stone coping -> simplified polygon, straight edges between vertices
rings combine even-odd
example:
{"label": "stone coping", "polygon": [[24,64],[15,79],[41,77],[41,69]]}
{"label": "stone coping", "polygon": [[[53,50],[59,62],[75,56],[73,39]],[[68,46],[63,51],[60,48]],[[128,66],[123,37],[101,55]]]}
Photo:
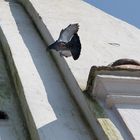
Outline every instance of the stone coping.
{"label": "stone coping", "polygon": [[92,89],[94,85],[95,77],[99,74],[103,74],[101,75],[105,74],[110,75],[125,76],[140,77],[140,68],[139,66],[129,65],[122,65],[120,66],[113,67],[107,66],[92,66],[89,73],[87,84],[85,92],[87,93],[91,93],[92,91]]}

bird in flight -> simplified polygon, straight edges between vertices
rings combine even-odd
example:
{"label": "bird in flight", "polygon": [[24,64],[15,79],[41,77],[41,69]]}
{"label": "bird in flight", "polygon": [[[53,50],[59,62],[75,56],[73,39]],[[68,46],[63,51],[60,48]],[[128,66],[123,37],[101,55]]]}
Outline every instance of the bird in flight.
{"label": "bird in flight", "polygon": [[79,25],[77,24],[70,24],[69,26],[64,29],[61,30],[58,40],[57,40],[52,44],[48,46],[49,51],[51,49],[53,49],[59,52],[61,57],[62,56],[68,57],[72,56],[74,60],[77,60],[79,58],[81,50],[81,45],[79,37],[77,33],[79,29]]}

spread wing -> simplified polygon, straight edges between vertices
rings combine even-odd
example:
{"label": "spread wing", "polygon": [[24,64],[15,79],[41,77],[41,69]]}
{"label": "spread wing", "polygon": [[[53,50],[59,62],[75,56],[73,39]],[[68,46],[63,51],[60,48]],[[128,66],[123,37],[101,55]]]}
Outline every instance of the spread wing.
{"label": "spread wing", "polygon": [[63,42],[68,43],[72,38],[75,33],[77,33],[78,29],[79,29],[79,25],[77,24],[70,24],[69,26],[64,29],[61,30],[58,40],[58,42]]}
{"label": "spread wing", "polygon": [[75,34],[74,35],[70,42],[67,44],[69,49],[70,49],[73,59],[76,60],[79,58],[81,50],[81,45],[79,37],[77,33]]}

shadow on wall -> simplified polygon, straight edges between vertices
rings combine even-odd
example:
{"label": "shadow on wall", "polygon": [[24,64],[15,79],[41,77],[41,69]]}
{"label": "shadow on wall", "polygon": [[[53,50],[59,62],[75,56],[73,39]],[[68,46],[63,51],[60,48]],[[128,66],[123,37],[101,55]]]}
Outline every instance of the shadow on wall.
{"label": "shadow on wall", "polygon": [[[50,123],[45,122],[44,126],[40,127],[39,130],[44,136],[45,139],[58,140],[62,139],[66,139],[77,140],[77,138],[81,140],[91,140],[91,134],[89,130],[85,128],[85,124],[82,123],[83,122],[81,117],[77,110],[76,105],[72,99],[69,94],[69,92],[60,75],[58,69],[52,59],[50,53],[46,52],[46,48],[44,43],[38,34],[30,19],[27,15],[23,8],[18,4],[14,3],[14,5],[11,1],[11,3],[9,3],[11,11],[17,25],[18,29],[19,32],[26,46],[30,53],[35,66],[42,81],[44,85],[48,99],[49,102],[54,112],[57,119],[57,120],[54,121]],[[41,114],[48,117],[50,116],[47,114]],[[79,123],[80,120],[81,123]],[[35,82],[37,81],[32,81]]]}

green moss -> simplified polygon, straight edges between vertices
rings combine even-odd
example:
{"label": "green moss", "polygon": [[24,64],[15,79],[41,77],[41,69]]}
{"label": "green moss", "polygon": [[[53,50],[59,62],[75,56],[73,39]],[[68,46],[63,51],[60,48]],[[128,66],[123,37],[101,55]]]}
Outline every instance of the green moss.
{"label": "green moss", "polygon": [[101,105],[98,103],[99,102],[88,95],[88,97],[86,93],[85,95],[85,99],[86,97],[89,108],[94,115],[98,123],[102,128],[102,129],[105,134],[107,139],[110,140],[121,140],[123,139],[119,131],[115,125],[113,123],[108,117]]}
{"label": "green moss", "polygon": [[[17,137],[22,136],[22,134],[25,130],[26,132],[23,138],[21,139],[31,139],[28,137],[30,137],[28,133],[27,128],[24,124],[25,124],[22,112],[21,111],[20,105],[18,99],[15,88],[12,77],[11,76],[11,72],[9,68],[8,64],[6,60],[6,56],[3,55],[3,53],[1,45],[0,46],[0,110],[4,111],[8,116],[9,121],[13,128],[14,128],[13,130],[17,136]],[[9,59],[12,61],[11,56]],[[12,66],[14,65],[12,64],[11,64]],[[8,54],[7,52],[6,55]]]}
{"label": "green moss", "polygon": [[94,112],[97,118],[102,118],[106,117],[105,113],[103,109],[96,100],[93,100],[92,108],[93,107],[94,108]]}
{"label": "green moss", "polygon": [[103,108],[102,108],[98,102],[94,99],[93,100],[91,96],[88,95],[90,94],[84,94],[87,101],[88,105],[90,109],[94,114],[96,117],[97,118],[105,118],[106,116],[106,115]]}

